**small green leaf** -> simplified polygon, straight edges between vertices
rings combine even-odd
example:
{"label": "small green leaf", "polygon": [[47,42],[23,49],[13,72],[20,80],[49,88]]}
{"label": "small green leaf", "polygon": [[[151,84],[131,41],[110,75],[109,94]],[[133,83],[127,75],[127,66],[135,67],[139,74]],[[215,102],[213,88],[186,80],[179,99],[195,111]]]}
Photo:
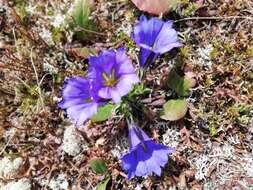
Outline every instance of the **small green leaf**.
{"label": "small green leaf", "polygon": [[53,78],[54,76],[55,83],[59,84],[63,82],[64,80],[64,75],[62,73],[58,72],[59,73],[53,73]]}
{"label": "small green leaf", "polygon": [[108,177],[103,181],[99,184],[97,185],[96,190],[106,190],[106,188],[108,184],[109,180],[110,182],[111,177],[110,176]]}
{"label": "small green leaf", "polygon": [[66,38],[63,30],[60,29],[62,28],[56,27],[54,29],[53,27],[52,34],[53,40],[58,43],[61,42],[63,42],[65,39]]}
{"label": "small green leaf", "polygon": [[218,132],[217,131],[216,127],[214,126],[210,126],[209,129],[211,136],[216,136]]}
{"label": "small green leaf", "polygon": [[108,169],[104,161],[100,159],[94,159],[90,161],[90,165],[93,171],[97,173],[98,174],[102,174],[106,173]]}
{"label": "small green leaf", "polygon": [[161,117],[162,119],[171,121],[175,121],[180,119],[184,117],[187,111],[187,101],[185,100],[178,99],[176,100],[170,100],[163,105],[163,113]]}
{"label": "small green leaf", "polygon": [[129,98],[132,99],[138,96],[139,96],[150,93],[151,91],[151,89],[145,86],[144,85],[142,82],[141,84],[135,85],[132,90],[128,95]]}
{"label": "small green leaf", "polygon": [[26,97],[28,98],[24,98],[20,107],[21,112],[24,113],[30,112],[29,111],[32,107],[36,105],[37,102],[36,99],[30,98],[32,97]]}
{"label": "small green leaf", "polygon": [[193,79],[190,78],[185,76],[186,77],[181,77],[181,76],[177,74],[175,70],[171,70],[169,74],[168,81],[168,87],[172,89],[180,96],[187,96],[189,94],[190,88],[194,86],[194,82]]}
{"label": "small green leaf", "polygon": [[94,122],[101,122],[106,120],[111,117],[113,112],[116,107],[116,105],[112,104],[108,104],[99,108],[97,114],[96,114],[90,119]]}

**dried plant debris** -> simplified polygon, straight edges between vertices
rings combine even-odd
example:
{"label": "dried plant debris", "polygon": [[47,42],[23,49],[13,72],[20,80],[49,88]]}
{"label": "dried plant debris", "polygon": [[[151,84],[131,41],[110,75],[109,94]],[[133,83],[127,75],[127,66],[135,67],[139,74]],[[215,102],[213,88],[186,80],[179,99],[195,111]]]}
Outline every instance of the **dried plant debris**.
{"label": "dried plant debris", "polygon": [[[171,6],[157,12],[157,7],[153,7],[143,1],[85,0],[52,0],[48,1],[22,0],[0,0],[0,190],[39,190],[47,189],[56,190],[75,189],[92,190],[102,186],[106,189],[125,190],[202,189],[206,190],[221,189],[253,189],[253,27],[253,3],[249,0],[222,0],[218,1],[192,0],[171,1]],[[104,109],[91,120],[80,126],[68,119],[65,110],[59,109],[59,102],[64,101],[63,94],[67,79],[74,77],[88,77],[91,66],[90,55],[99,59],[103,51],[108,53],[108,49],[116,49],[120,55],[124,51],[125,62],[131,61],[131,74],[135,73],[141,83],[130,87],[128,82],[123,85],[128,92],[128,96],[117,97],[104,95],[98,102],[104,105],[112,97],[111,109]],[[164,169],[160,171],[154,168],[148,170],[149,175],[140,174],[143,170],[127,167],[128,159],[121,160],[125,156],[135,151],[129,141],[133,144],[140,141],[144,147],[148,137],[154,142],[175,148],[175,152],[170,156],[166,165],[159,163]],[[140,39],[144,34],[139,34],[135,27],[141,23],[140,30],[145,33],[146,26],[156,22],[170,26],[170,30],[173,34],[175,43],[164,49],[165,37],[161,38],[158,33],[153,37],[157,43],[149,45],[150,38]],[[170,100],[187,100],[180,117],[162,119],[163,105]],[[111,87],[119,82],[118,73],[114,71],[110,76],[102,73],[104,82]],[[141,134],[135,139],[136,131],[128,135],[127,125],[131,120],[130,114],[138,121],[136,125]],[[98,174],[89,166],[93,159],[101,159],[106,170]],[[124,168],[130,173],[146,177],[135,177],[130,181]],[[93,100],[92,95],[82,100],[85,105]],[[171,106],[169,112],[174,116],[175,107]],[[80,100],[71,98],[69,104]],[[157,14],[164,12],[156,17],[148,12]],[[151,63],[145,68],[141,69],[146,63]],[[156,175],[150,171],[156,171],[160,176]],[[154,151],[147,146],[145,150]],[[149,160],[143,157],[143,163]],[[81,89],[86,92],[91,89]],[[75,110],[80,115],[79,108]]]}

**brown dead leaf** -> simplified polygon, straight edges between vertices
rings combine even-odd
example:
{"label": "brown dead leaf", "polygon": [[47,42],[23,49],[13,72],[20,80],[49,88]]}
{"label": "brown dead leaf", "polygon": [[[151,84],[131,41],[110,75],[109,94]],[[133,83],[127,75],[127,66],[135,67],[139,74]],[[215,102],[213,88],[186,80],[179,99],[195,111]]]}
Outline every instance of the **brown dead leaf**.
{"label": "brown dead leaf", "polygon": [[76,58],[83,59],[87,59],[90,55],[95,53],[95,50],[90,48],[84,47],[78,47],[78,44],[77,46],[73,45],[68,45],[65,49],[69,55],[70,55]]}
{"label": "brown dead leaf", "polygon": [[182,172],[179,177],[179,181],[178,185],[180,189],[186,189],[187,187],[186,183],[186,179],[185,172]]}
{"label": "brown dead leaf", "polygon": [[188,145],[186,146],[190,146],[191,145],[190,134],[189,130],[186,129],[186,127],[183,127],[180,131],[180,133],[184,142]]}
{"label": "brown dead leaf", "polygon": [[151,106],[161,106],[165,104],[166,102],[165,98],[163,97],[154,101],[149,104]]}
{"label": "brown dead leaf", "polygon": [[152,135],[155,140],[159,140],[160,135],[159,134],[158,130],[157,129],[153,129],[155,130],[152,130]]}
{"label": "brown dead leaf", "polygon": [[30,168],[30,165],[28,157],[26,157],[24,162],[23,160],[22,166],[19,168],[18,173],[18,177],[22,177],[29,174],[28,173],[28,172]]}

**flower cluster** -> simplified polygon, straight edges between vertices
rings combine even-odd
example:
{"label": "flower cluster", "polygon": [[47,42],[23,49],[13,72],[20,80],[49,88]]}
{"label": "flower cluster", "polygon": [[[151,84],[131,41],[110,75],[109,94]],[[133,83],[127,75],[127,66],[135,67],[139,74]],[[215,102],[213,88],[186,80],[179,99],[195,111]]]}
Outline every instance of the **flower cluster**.
{"label": "flower cluster", "polygon": [[91,56],[89,59],[89,67],[87,77],[75,77],[66,79],[62,92],[63,100],[59,103],[59,107],[66,110],[69,117],[74,120],[77,126],[81,125],[88,119],[98,112],[98,107],[106,103],[111,100],[116,103],[118,103],[121,101],[121,97],[129,93],[133,86],[135,84],[139,82],[139,79],[135,72],[135,70],[130,60],[127,56],[124,49],[123,48],[116,50],[111,50],[105,51],[98,56]]}
{"label": "flower cluster", "polygon": [[[116,50],[108,50],[103,52],[98,56],[91,56],[89,59],[89,65],[87,77],[75,77],[66,79],[62,92],[63,100],[59,103],[59,107],[66,110],[68,116],[74,120],[77,126],[81,125],[88,119],[97,113],[99,107],[104,105],[110,101],[117,103],[121,103],[121,98],[129,93],[132,89],[133,85],[140,82],[136,74],[135,69],[131,61],[127,56],[124,49],[123,48]],[[135,176],[146,176],[152,173],[154,173],[159,176],[161,175],[161,168],[165,166],[168,161],[168,156],[175,151],[174,149],[157,143],[148,137],[144,131],[132,122],[129,125],[130,151],[122,157],[123,169],[128,172],[128,179],[131,179]],[[179,47],[182,45],[178,40],[177,32],[172,27],[173,22],[169,21],[165,22],[156,18],[151,18],[149,21],[145,16],[141,16],[140,21],[134,28],[132,37],[138,46],[140,46],[140,66],[144,68],[151,64],[153,64],[158,56],[167,52],[174,48]]]}

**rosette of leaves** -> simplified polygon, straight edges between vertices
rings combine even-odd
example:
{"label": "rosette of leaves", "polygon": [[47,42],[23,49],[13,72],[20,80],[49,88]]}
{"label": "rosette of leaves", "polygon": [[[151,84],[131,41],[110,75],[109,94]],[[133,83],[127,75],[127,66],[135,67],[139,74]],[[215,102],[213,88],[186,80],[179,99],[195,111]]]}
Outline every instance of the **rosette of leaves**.
{"label": "rosette of leaves", "polygon": [[185,75],[183,76],[179,75],[176,69],[175,68],[170,70],[170,72],[166,82],[166,86],[172,90],[177,94],[178,98],[178,99],[169,100],[163,105],[163,109],[161,114],[161,118],[165,120],[174,121],[178,120],[183,118],[187,112],[188,108],[188,104],[186,99],[184,98],[190,95],[190,89],[195,86],[196,81],[192,78],[189,77]]}
{"label": "rosette of leaves", "polygon": [[92,33],[92,31],[95,31],[96,29],[94,21],[91,18],[90,20],[91,11],[92,11],[94,7],[94,3],[93,0],[76,0],[72,11],[69,19],[68,20],[68,25],[71,30],[74,31],[74,36],[79,40],[84,40],[89,38]]}

